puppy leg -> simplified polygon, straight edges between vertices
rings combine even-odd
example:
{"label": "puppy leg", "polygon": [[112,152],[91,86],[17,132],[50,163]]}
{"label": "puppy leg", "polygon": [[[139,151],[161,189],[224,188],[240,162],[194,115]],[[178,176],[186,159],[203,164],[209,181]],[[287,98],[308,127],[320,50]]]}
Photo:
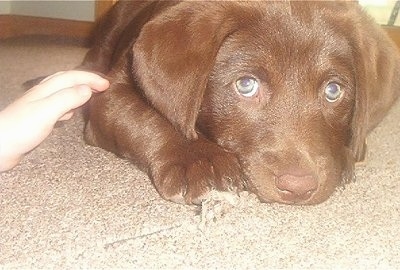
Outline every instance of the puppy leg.
{"label": "puppy leg", "polygon": [[86,127],[85,136],[88,142],[106,149],[131,160],[147,172],[151,178],[156,188],[163,198],[180,203],[199,204],[204,197],[213,189],[224,191],[225,190],[242,189],[242,180],[240,166],[236,156],[201,136],[196,141],[189,141],[143,99],[129,83],[119,82],[113,82],[109,90],[92,98],[90,105],[89,120]]}

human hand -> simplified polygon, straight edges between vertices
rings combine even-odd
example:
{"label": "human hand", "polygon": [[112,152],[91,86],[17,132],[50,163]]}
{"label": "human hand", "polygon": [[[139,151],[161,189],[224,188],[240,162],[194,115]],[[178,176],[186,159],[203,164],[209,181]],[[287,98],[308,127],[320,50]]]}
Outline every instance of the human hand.
{"label": "human hand", "polygon": [[8,170],[17,165],[24,155],[39,145],[51,132],[54,126],[57,121],[70,119],[73,114],[72,110],[81,106],[89,100],[93,92],[100,92],[106,90],[109,86],[109,82],[105,79],[96,74],[88,72],[71,70],[71,71],[59,72],[46,78],[41,82],[29,90],[21,97],[0,112],[0,171]]}

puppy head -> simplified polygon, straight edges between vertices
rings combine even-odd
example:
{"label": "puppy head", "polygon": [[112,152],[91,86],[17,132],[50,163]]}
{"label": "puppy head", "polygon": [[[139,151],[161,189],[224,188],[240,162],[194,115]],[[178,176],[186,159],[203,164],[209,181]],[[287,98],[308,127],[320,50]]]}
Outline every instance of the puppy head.
{"label": "puppy head", "polygon": [[240,3],[224,2],[206,3],[193,2],[178,5],[146,24],[133,49],[135,73],[142,84],[146,96],[158,110],[188,138],[196,138],[196,129],[229,151],[237,153],[246,176],[249,189],[257,194],[261,200],[271,202],[310,204],[322,202],[328,198],[339,184],[353,176],[353,164],[361,155],[369,124],[368,113],[368,97],[372,81],[364,82],[370,75],[368,56],[358,52],[370,46],[363,35],[355,35],[360,24],[358,20],[361,12],[356,3],[306,2],[258,2]]}

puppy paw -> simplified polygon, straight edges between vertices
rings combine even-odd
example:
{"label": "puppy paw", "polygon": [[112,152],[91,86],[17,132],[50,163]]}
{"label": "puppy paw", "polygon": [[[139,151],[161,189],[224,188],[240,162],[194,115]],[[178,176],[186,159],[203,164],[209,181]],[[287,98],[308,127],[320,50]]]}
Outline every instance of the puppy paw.
{"label": "puppy paw", "polygon": [[204,139],[200,139],[191,143],[182,151],[171,151],[165,158],[164,164],[154,169],[151,174],[156,188],[163,198],[175,202],[185,204],[201,204],[203,200],[207,198],[209,194],[212,190],[237,192],[243,189],[243,183],[240,165],[235,155],[226,151],[222,148]]}

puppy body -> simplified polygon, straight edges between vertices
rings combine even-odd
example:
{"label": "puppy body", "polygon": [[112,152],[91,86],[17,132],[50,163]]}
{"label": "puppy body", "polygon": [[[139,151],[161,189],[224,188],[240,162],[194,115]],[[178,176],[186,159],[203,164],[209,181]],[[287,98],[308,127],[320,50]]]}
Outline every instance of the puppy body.
{"label": "puppy body", "polygon": [[304,204],[313,204],[325,201],[338,185],[352,178],[354,163],[363,157],[366,134],[379,123],[399,95],[400,87],[400,58],[396,48],[382,30],[353,2],[218,2],[152,2],[120,1],[104,20],[93,47],[88,53],[81,68],[105,73],[112,83],[109,90],[92,98],[88,110],[85,137],[88,143],[104,148],[130,160],[148,173],[159,193],[166,199],[182,203],[198,203],[211,190],[236,190],[247,189],[257,194],[261,201]]}

